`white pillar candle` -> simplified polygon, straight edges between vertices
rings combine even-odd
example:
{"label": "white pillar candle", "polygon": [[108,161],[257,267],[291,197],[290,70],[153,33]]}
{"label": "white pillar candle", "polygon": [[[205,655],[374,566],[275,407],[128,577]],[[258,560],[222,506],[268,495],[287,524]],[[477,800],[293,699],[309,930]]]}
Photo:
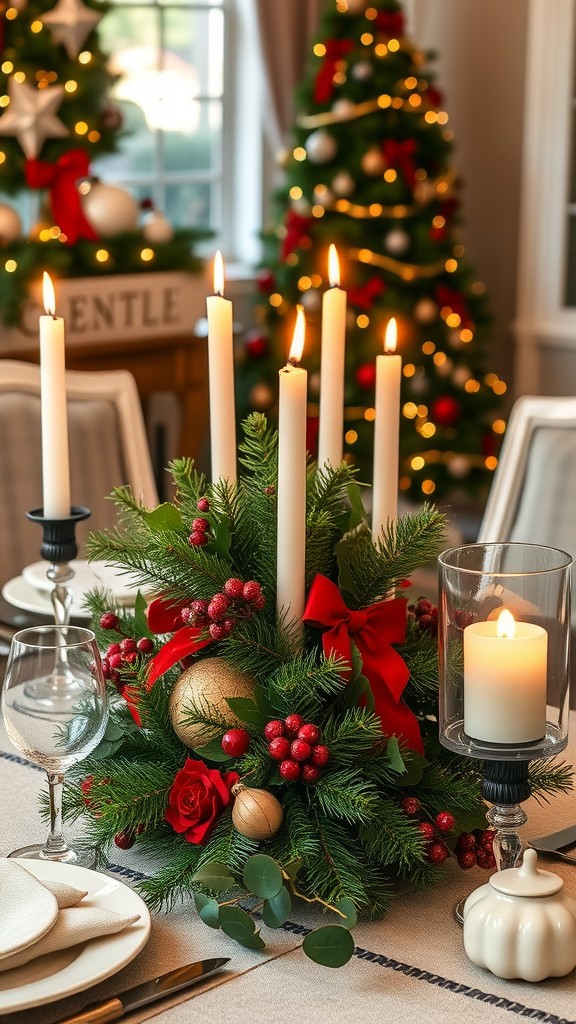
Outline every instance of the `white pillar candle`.
{"label": "white pillar candle", "polygon": [[231,302],[223,297],[224,285],[224,270],[222,256],[218,250],[214,263],[214,295],[207,298],[209,369],[210,428],[211,448],[211,473],[213,482],[221,478],[236,483],[236,437],[233,346],[233,311]]}
{"label": "white pillar candle", "polygon": [[375,543],[381,536],[388,523],[396,519],[398,503],[399,429],[402,363],[400,355],[396,354],[397,327],[395,318],[391,318],[386,329],[384,346],[385,354],[376,357],[376,381],[374,443],[372,530],[372,538]]}
{"label": "white pillar candle", "polygon": [[329,248],[329,272],[330,288],[323,294],[322,313],[320,402],[318,464],[320,468],[327,464],[334,468],[342,462],[343,452],[344,375],[345,355],[346,303],[346,292],[340,288],[340,271],[336,248],[332,243]]}
{"label": "white pillar candle", "polygon": [[45,271],[43,277],[43,300],[46,314],[39,317],[41,400],[43,507],[43,517],[50,519],[61,519],[69,517],[71,512],[69,456],[65,372],[65,331],[63,318],[55,316],[55,295],[52,281]]}
{"label": "white pillar candle", "polygon": [[279,612],[286,613],[289,620],[302,618],[305,602],[306,504],[306,441],[307,373],[297,365],[301,357],[305,338],[305,318],[303,306],[298,306],[295,330],[287,365],[279,371],[279,428],[277,508],[277,607]]}
{"label": "white pillar candle", "polygon": [[464,731],[470,737],[481,741],[506,744],[530,743],[539,740],[546,734],[547,649],[548,636],[546,630],[537,624],[515,621],[511,613],[505,608],[497,620],[477,622],[466,627],[463,634],[464,650]]}

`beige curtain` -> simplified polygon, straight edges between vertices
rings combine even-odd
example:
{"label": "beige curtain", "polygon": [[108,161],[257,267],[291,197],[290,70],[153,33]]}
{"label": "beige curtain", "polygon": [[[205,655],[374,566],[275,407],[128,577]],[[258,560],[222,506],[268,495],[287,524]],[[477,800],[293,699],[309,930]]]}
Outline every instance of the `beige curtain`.
{"label": "beige curtain", "polygon": [[269,97],[265,125],[266,133],[273,151],[277,151],[283,143],[293,121],[293,93],[304,72],[313,34],[317,26],[320,12],[328,0],[256,0],[256,6],[267,91]]}

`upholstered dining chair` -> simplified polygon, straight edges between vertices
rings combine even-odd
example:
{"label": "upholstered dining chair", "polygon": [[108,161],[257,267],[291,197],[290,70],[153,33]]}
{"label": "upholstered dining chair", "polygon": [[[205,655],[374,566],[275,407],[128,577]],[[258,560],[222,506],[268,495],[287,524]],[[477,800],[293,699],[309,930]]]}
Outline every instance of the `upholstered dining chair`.
{"label": "upholstered dining chair", "polygon": [[[135,495],[152,507],[158,500],[139,396],[133,376],[126,370],[109,371],[70,371],[66,372],[72,504],[89,506],[92,512],[91,518],[78,526],[77,536],[81,555],[83,543],[89,530],[110,528],[115,522],[115,508],[107,498],[114,486],[130,484]],[[24,362],[0,359],[0,585],[21,573],[23,567],[38,560],[41,537],[39,525],[27,521],[26,512],[42,505],[40,382],[39,366]]]}
{"label": "upholstered dining chair", "polygon": [[478,535],[478,542],[509,541],[538,543],[563,549],[576,558],[576,397],[556,397],[524,396],[517,400],[512,410],[499,461]]}

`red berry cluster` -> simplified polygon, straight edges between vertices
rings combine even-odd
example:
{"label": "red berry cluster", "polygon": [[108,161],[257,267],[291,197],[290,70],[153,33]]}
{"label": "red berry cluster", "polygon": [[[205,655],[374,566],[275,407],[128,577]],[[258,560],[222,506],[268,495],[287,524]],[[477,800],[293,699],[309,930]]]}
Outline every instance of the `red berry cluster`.
{"label": "red berry cluster", "polygon": [[[449,850],[443,839],[453,831],[455,824],[455,817],[448,811],[441,811],[436,816],[433,823],[425,820],[419,821],[417,827],[425,845],[427,859],[434,864],[442,864],[449,856]],[[415,818],[420,814],[422,808],[419,799],[413,796],[407,796],[401,802],[401,806],[404,812],[408,817]]]}
{"label": "red berry cluster", "polygon": [[183,621],[195,627],[208,629],[212,639],[216,641],[222,640],[230,634],[239,620],[248,618],[256,611],[261,611],[267,601],[257,580],[244,582],[236,578],[229,578],[224,585],[223,591],[216,594],[209,600],[194,600],[189,608],[182,609],[181,616]]}
{"label": "red berry cluster", "polygon": [[[210,524],[206,518],[202,517],[198,517],[193,520],[191,527],[191,532],[189,538],[190,545],[195,546],[203,546],[208,543],[209,539]],[[210,503],[207,497],[201,497],[197,503],[197,507],[200,512],[208,512],[210,508]]]}
{"label": "red berry cluster", "polygon": [[435,638],[438,634],[438,609],[429,600],[424,597],[419,597],[416,603],[408,605],[408,613],[416,622],[421,631],[430,633]]}
{"label": "red berry cluster", "polygon": [[315,724],[305,723],[301,715],[294,713],[289,715],[283,720],[275,720],[268,722],[264,729],[264,735],[268,742],[268,752],[273,759],[279,762],[279,772],[283,779],[292,782],[301,778],[305,783],[312,784],[317,782],[320,776],[320,769],[326,765],[330,758],[329,748],[319,742],[321,738],[320,730]]}
{"label": "red berry cluster", "polygon": [[456,844],[456,853],[459,866],[465,870],[477,865],[482,868],[491,870],[496,867],[496,860],[493,852],[494,830],[476,830],[472,833],[462,833],[458,836]]}
{"label": "red berry cluster", "polygon": [[116,614],[110,611],[104,613],[99,620],[101,628],[108,631],[113,631],[123,637],[120,641],[110,643],[102,659],[102,670],[104,678],[112,682],[121,693],[123,685],[121,678],[121,672],[127,667],[135,664],[141,655],[150,655],[154,649],[154,645],[150,637],[142,637],[138,639],[123,635],[119,627],[120,621]]}

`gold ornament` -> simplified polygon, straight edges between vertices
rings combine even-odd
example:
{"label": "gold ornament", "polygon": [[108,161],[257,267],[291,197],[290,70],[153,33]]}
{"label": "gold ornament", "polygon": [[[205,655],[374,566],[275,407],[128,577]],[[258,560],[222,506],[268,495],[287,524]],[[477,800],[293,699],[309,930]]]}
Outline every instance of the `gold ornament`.
{"label": "gold ornament", "polygon": [[266,790],[246,787],[239,783],[232,788],[235,799],[232,811],[232,821],[238,832],[247,838],[258,841],[270,839],[279,829],[283,819],[283,812],[282,807],[276,797]]}
{"label": "gold ornament", "polygon": [[103,15],[93,9],[87,7],[79,0],[58,0],[56,6],[49,11],[40,16],[39,20],[50,30],[54,44],[63,44],[69,58],[73,60],[77,57],[84,43]]}
{"label": "gold ornament", "polygon": [[70,133],[68,129],[56,115],[56,111],[65,95],[64,87],[59,85],[36,89],[26,82],[17,82],[11,76],[8,86],[9,104],[5,112],[0,118],[0,136],[13,136],[17,138],[25,155],[29,159],[37,158],[46,139],[67,137]]}
{"label": "gold ornament", "polygon": [[133,232],[137,230],[140,211],[139,205],[131,193],[120,187],[94,180],[83,184],[81,191],[80,203],[85,216],[100,238],[111,238],[123,233]]}
{"label": "gold ornament", "polygon": [[364,173],[370,176],[378,176],[382,174],[385,166],[383,154],[379,147],[373,146],[364,153],[361,160],[361,166]]}
{"label": "gold ornament", "polygon": [[253,697],[255,683],[251,677],[235,669],[223,658],[215,657],[202,659],[185,670],[176,682],[170,698],[169,706],[171,722],[177,736],[187,747],[196,747],[208,742],[220,734],[221,729],[212,729],[201,723],[188,723],[189,714],[187,710],[195,706],[200,710],[215,708],[225,720],[228,727],[244,725],[231,710],[226,702],[227,698],[242,697]]}

